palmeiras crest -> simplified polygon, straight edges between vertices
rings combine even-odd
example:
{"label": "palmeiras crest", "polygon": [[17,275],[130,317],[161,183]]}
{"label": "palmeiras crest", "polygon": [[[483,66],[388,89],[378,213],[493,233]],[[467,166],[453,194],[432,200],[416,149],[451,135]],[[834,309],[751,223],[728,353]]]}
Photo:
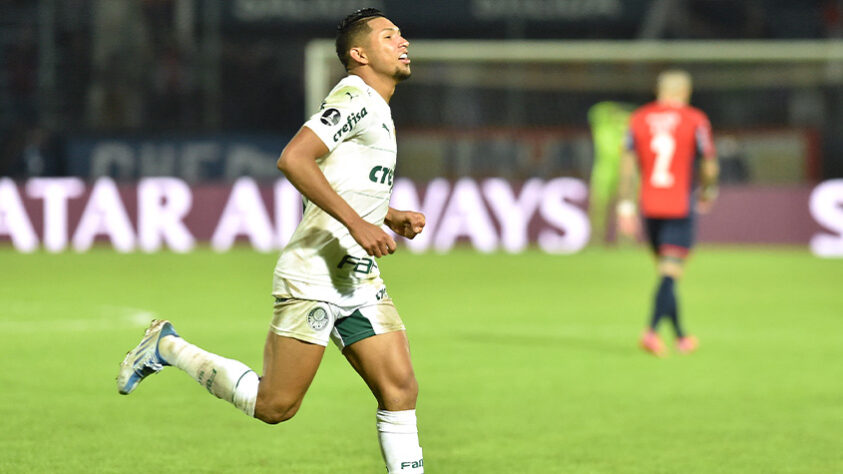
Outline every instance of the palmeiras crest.
{"label": "palmeiras crest", "polygon": [[321,307],[317,307],[310,311],[307,317],[307,321],[311,328],[317,331],[324,329],[328,325],[329,319],[327,312]]}

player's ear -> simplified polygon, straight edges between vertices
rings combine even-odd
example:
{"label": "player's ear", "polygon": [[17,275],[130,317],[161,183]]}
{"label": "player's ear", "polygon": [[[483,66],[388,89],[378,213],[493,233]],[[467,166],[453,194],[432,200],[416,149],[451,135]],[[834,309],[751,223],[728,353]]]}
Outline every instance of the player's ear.
{"label": "player's ear", "polygon": [[362,65],[368,64],[368,58],[365,52],[362,47],[355,47],[350,49],[349,54],[350,58],[356,62]]}

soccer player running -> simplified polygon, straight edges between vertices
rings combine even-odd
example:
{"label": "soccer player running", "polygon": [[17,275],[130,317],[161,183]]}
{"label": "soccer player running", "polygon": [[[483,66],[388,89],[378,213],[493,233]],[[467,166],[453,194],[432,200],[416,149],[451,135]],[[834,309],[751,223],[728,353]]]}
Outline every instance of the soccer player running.
{"label": "soccer player running", "polygon": [[[688,105],[692,89],[691,77],[686,71],[668,70],[658,76],[656,101],[638,108],[631,116],[627,147],[621,167],[617,213],[619,232],[632,237],[638,234],[640,224],[634,199],[636,183],[636,157],[640,175],[640,206],[650,245],[657,258],[657,267],[660,278],[654,300],[654,307],[649,326],[641,338],[640,343],[643,349],[659,357],[665,356],[668,351],[656,332],[660,322],[665,315],[670,319],[677,339],[677,348],[680,353],[690,353],[697,349],[698,340],[693,336],[686,334],[680,322],[675,282],[682,276],[684,262],[693,246],[695,212],[707,213],[716,198],[719,169],[708,117],[701,111]],[[697,170],[699,178],[700,190],[695,196],[694,187]],[[697,165],[699,156],[702,161]]]}
{"label": "soccer player running", "polygon": [[264,350],[264,372],[262,377],[240,362],[209,353],[179,337],[169,321],[153,321],[140,344],[126,355],[117,380],[119,393],[130,394],[142,379],[170,364],[185,371],[216,396],[231,403],[249,415],[272,425],[289,419],[297,412],[316,372],[330,337],[370,388],[378,403],[376,426],[382,453],[389,473],[423,473],[423,464],[415,413],[418,386],[412,365],[404,326],[386,290],[374,258],[394,253],[397,244],[380,226],[384,223],[398,234],[411,239],[426,225],[423,214],[389,208],[397,152],[394,125],[388,104],[397,84],[410,76],[409,43],[394,24],[375,9],[363,9],[348,16],[339,24],[336,42],[337,53],[348,73],[330,92],[319,111],[310,118],[286,146],[277,162],[279,168],[304,197],[305,206],[302,220],[280,256],[273,277],[274,312]]}

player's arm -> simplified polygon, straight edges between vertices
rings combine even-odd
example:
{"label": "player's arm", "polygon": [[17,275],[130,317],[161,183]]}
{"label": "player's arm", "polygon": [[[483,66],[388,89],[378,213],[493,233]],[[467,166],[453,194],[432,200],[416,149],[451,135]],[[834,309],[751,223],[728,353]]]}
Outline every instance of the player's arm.
{"label": "player's arm", "polygon": [[711,135],[711,130],[709,122],[706,118],[702,123],[697,133],[698,145],[703,157],[699,170],[700,188],[699,199],[697,208],[698,212],[703,213],[709,212],[719,193],[718,183],[719,179],[719,163],[717,157],[716,150]]}
{"label": "player's arm", "polygon": [[621,234],[631,237],[637,236],[639,229],[639,224],[635,199],[636,185],[638,178],[638,174],[636,162],[637,158],[635,152],[628,148],[625,149],[621,158],[618,188],[618,201],[616,211],[618,229]]}
{"label": "player's arm", "polygon": [[412,239],[423,230],[425,223],[425,217],[422,213],[411,211],[402,211],[389,207],[385,219],[385,223],[397,234],[407,238]]}
{"label": "player's arm", "polygon": [[716,156],[704,157],[700,165],[700,187],[699,198],[697,208],[698,212],[704,214],[710,211],[719,193],[718,180],[719,182],[719,165]]}
{"label": "player's arm", "polygon": [[328,148],[318,136],[307,127],[302,127],[284,149],[277,162],[277,166],[302,195],[347,227],[351,235],[369,255],[380,257],[394,252],[396,247],[394,239],[381,228],[366,221],[332,188],[315,161],[329,152]]}

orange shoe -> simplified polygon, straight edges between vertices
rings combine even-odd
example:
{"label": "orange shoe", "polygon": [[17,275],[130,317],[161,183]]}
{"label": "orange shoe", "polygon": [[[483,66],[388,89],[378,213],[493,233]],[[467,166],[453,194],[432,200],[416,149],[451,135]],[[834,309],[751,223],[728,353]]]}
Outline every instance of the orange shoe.
{"label": "orange shoe", "polygon": [[664,357],[668,354],[665,346],[659,337],[657,333],[651,330],[647,330],[642,336],[639,342],[641,348],[650,353],[658,357]]}
{"label": "orange shoe", "polygon": [[694,336],[685,336],[677,339],[677,349],[680,353],[685,354],[689,354],[697,350],[699,344],[698,339]]}

